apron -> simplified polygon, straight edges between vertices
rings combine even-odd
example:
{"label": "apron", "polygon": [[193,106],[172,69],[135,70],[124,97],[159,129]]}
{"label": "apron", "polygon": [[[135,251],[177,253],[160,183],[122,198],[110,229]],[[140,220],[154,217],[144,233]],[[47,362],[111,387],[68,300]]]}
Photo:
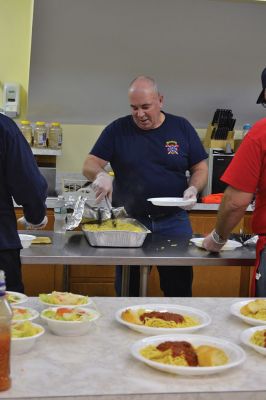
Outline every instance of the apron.
{"label": "apron", "polygon": [[[266,290],[263,296],[261,294],[258,296],[258,288],[260,284],[259,281],[261,277],[261,272],[266,275],[266,264],[264,267],[265,271],[259,271],[259,268],[261,260],[261,256],[262,252],[266,245],[266,237],[265,235],[263,236],[259,236],[259,238],[256,245],[256,261],[254,271],[252,278],[251,289],[251,296],[253,297],[266,297]],[[262,283],[264,279],[263,277],[262,281]],[[263,264],[262,267],[263,269]],[[260,292],[262,291],[261,289]]]}

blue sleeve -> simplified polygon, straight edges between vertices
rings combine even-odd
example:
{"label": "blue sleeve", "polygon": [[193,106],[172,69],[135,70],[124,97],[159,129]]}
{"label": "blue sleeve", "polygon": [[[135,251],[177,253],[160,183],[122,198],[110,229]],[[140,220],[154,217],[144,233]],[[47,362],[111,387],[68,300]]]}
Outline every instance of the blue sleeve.
{"label": "blue sleeve", "polygon": [[47,195],[47,183],[45,179],[41,174],[29,145],[17,126],[11,119],[5,117],[1,119],[0,129],[4,132],[1,136],[1,157],[2,167],[7,189],[7,193],[11,195],[17,204],[23,206],[24,215],[27,221],[36,224],[40,223],[43,219],[46,213],[46,207],[45,203]]}
{"label": "blue sleeve", "polygon": [[109,125],[104,129],[94,145],[90,152],[90,154],[91,154],[102,159],[106,161],[111,162],[112,158],[113,158],[114,142],[115,123],[112,123]]}

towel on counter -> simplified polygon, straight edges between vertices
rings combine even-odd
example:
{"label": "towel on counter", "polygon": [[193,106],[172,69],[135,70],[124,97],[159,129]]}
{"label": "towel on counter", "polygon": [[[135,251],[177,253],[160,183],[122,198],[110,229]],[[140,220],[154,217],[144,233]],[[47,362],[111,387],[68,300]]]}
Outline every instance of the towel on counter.
{"label": "towel on counter", "polygon": [[43,237],[39,236],[41,237],[35,237],[37,238],[33,240],[32,243],[33,244],[51,244],[52,242],[51,238],[49,237]]}
{"label": "towel on counter", "polygon": [[220,204],[222,200],[223,194],[225,193],[219,193],[215,194],[210,194],[206,196],[202,197],[201,201],[203,202],[201,203],[214,204]]}

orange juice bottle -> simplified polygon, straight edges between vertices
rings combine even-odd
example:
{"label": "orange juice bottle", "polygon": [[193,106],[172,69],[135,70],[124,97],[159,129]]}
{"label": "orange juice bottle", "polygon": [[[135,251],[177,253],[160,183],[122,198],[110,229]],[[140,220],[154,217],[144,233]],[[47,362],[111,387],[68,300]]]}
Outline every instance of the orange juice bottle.
{"label": "orange juice bottle", "polygon": [[0,391],[3,391],[9,389],[11,385],[10,370],[10,357],[11,335],[11,327],[12,311],[10,306],[6,298],[5,293],[6,288],[5,281],[5,276],[4,271],[0,270]]}

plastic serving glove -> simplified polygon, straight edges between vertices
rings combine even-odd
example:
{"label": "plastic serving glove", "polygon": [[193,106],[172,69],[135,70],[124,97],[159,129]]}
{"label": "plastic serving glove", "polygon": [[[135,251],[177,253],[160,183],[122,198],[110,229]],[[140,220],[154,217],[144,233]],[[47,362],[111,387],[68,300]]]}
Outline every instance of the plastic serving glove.
{"label": "plastic serving glove", "polygon": [[101,173],[98,173],[96,178],[92,184],[92,187],[95,193],[96,197],[96,203],[98,203],[103,200],[107,195],[110,201],[112,200],[113,180],[113,178],[107,173],[103,172],[99,172]]}
{"label": "plastic serving glove", "polygon": [[43,229],[47,225],[48,219],[46,215],[40,224],[33,224],[27,221],[24,216],[18,219],[17,222],[25,227],[25,229],[32,230]]}
{"label": "plastic serving glove", "polygon": [[207,251],[212,252],[219,252],[224,245],[226,243],[219,244],[221,243],[217,243],[213,237],[213,232],[212,232],[204,238],[202,245],[202,247],[206,249]]}
{"label": "plastic serving glove", "polygon": [[197,201],[197,194],[198,192],[195,186],[190,186],[184,191],[183,196],[183,200],[194,200],[188,205],[179,207],[185,210],[189,210],[193,208]]}

